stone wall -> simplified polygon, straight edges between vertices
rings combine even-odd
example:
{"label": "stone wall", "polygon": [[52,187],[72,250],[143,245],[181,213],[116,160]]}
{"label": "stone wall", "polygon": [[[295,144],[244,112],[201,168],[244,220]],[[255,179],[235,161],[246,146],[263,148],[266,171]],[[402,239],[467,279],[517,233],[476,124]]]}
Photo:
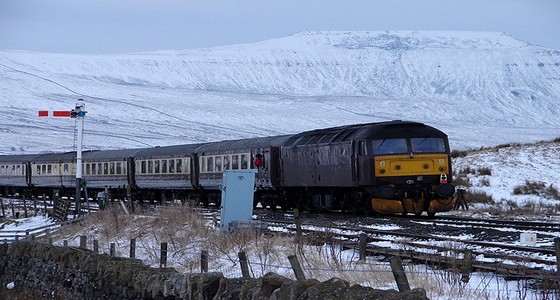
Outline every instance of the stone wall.
{"label": "stone wall", "polygon": [[[338,299],[427,299],[424,289],[417,289],[403,293],[392,290],[377,290],[357,285],[351,285],[340,279],[336,278],[323,282],[315,280],[296,281],[271,273],[257,279],[247,278],[238,278],[234,279],[224,278],[221,273],[196,273],[188,274],[178,273],[173,269],[161,269],[146,267],[140,260],[111,257],[105,254],[96,254],[91,251],[68,247],[64,248],[30,241],[22,241],[11,244],[0,245],[0,282],[4,291],[0,298],[5,299],[198,299]],[[13,289],[6,290],[7,285],[13,282]],[[23,298],[16,295],[23,295],[30,298]]]}

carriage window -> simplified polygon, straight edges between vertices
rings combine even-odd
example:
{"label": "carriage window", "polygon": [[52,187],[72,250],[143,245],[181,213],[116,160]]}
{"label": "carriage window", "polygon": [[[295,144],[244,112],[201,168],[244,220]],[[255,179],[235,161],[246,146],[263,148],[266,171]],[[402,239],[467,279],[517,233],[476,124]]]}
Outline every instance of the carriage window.
{"label": "carriage window", "polygon": [[432,152],[442,153],[446,151],[445,146],[444,140],[441,138],[431,138],[425,137],[427,138],[412,138],[411,141],[412,151],[416,153],[425,153],[429,152],[434,153]]}
{"label": "carriage window", "polygon": [[146,161],[141,161],[141,172],[142,174],[146,174]]}
{"label": "carriage window", "polygon": [[122,166],[122,162],[118,162],[117,164],[116,162],[116,174],[121,175],[119,174],[123,174]]}
{"label": "carriage window", "polygon": [[239,156],[237,155],[232,155],[232,169],[239,169]]}
{"label": "carriage window", "polygon": [[92,175],[96,175],[96,164],[94,163],[92,164],[91,165],[91,173]]}
{"label": "carriage window", "polygon": [[85,171],[86,175],[90,175],[91,171],[91,166],[90,164],[86,164],[85,167]]}
{"label": "carriage window", "polygon": [[37,175],[41,175],[41,166],[40,165],[36,165],[36,173]]}
{"label": "carriage window", "polygon": [[167,173],[167,160],[162,160],[161,163],[161,173]]}
{"label": "carriage window", "polygon": [[108,175],[109,173],[109,163],[103,163],[103,173],[104,175]]}
{"label": "carriage window", "polygon": [[182,173],[182,161],[181,159],[177,159],[176,162],[176,173]]}
{"label": "carriage window", "polygon": [[52,165],[48,165],[47,168],[47,174],[50,174],[48,175],[52,174]]}
{"label": "carriage window", "polygon": [[223,166],[224,170],[226,170],[230,169],[229,160],[229,156],[223,156]]}
{"label": "carriage window", "polygon": [[155,160],[154,163],[154,173],[160,173],[160,162],[159,160]]}
{"label": "carriage window", "polygon": [[384,139],[380,140],[373,140],[373,150],[374,154],[387,154],[404,153],[408,152],[407,144],[405,139]]}
{"label": "carriage window", "polygon": [[146,163],[148,163],[147,173],[151,174],[152,172],[153,174],[153,162],[154,161],[150,160]]}
{"label": "carriage window", "polygon": [[103,164],[101,163],[97,163],[97,174],[99,175],[103,175]]}
{"label": "carriage window", "polygon": [[209,172],[213,172],[214,170],[213,157],[207,157],[207,171]]}
{"label": "carriage window", "polygon": [[222,170],[222,160],[220,156],[216,156],[218,157],[215,157],[215,171],[218,172]]}
{"label": "carriage window", "polygon": [[171,159],[167,162],[169,162],[169,173],[174,173],[174,161],[175,163],[174,159]]}
{"label": "carriage window", "polygon": [[115,173],[115,163],[109,163],[109,174],[114,175]]}
{"label": "carriage window", "polygon": [[245,154],[241,154],[241,169],[248,169],[248,164],[247,155]]}

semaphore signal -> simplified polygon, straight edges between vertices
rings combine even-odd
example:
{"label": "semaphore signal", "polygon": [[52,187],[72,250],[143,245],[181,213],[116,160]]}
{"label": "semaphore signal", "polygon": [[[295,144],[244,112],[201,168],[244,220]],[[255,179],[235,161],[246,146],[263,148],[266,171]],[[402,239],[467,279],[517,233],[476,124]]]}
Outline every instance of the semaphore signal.
{"label": "semaphore signal", "polygon": [[38,111],[38,117],[68,117],[76,119],[77,123],[77,137],[76,160],[76,195],[75,199],[76,203],[76,210],[78,215],[81,214],[80,200],[81,196],[82,180],[82,153],[83,133],[83,129],[84,119],[87,112],[85,109],[85,104],[82,99],[78,99],[79,103],[76,103],[75,107],[69,111],[52,111],[42,110]]}

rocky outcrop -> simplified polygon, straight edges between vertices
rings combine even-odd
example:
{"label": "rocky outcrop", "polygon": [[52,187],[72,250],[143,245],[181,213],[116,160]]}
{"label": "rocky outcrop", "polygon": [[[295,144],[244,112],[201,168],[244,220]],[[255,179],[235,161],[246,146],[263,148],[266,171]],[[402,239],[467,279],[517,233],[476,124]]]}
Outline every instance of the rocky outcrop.
{"label": "rocky outcrop", "polygon": [[229,299],[245,299],[249,300],[260,299],[282,300],[287,299],[337,299],[427,299],[424,289],[418,289],[403,293],[392,290],[378,290],[349,283],[337,278],[322,282],[314,280],[295,281],[271,272],[260,278],[224,278],[221,273],[196,273],[187,274],[179,273],[172,269],[162,269],[147,267],[140,260],[119,258],[96,254],[90,251],[76,248],[64,248],[28,241],[0,245],[0,284],[5,287],[12,282],[14,287],[9,294],[22,294],[39,299]]}

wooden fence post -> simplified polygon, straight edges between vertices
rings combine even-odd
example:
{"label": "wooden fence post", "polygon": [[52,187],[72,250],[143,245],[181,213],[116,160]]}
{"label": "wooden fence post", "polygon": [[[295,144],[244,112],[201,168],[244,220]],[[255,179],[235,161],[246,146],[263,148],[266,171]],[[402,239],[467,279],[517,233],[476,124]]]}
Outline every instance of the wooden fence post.
{"label": "wooden fence post", "polygon": [[289,255],[288,258],[295,275],[297,280],[304,280],[306,279],[300,264],[298,260],[296,255]]}
{"label": "wooden fence post", "polygon": [[129,254],[130,258],[135,258],[136,243],[136,239],[134,238],[130,240],[130,252]]}
{"label": "wooden fence post", "polygon": [[472,267],[473,255],[472,250],[465,250],[464,252],[464,256],[462,268],[462,276],[461,281],[465,283],[468,283],[470,279],[470,275],[472,271]]}
{"label": "wooden fence post", "polygon": [[367,241],[367,237],[363,232],[361,235],[360,233],[359,246],[359,261],[365,261],[366,259],[366,251]]}
{"label": "wooden fence post", "polygon": [[556,257],[557,271],[558,281],[560,281],[560,238],[558,237],[557,237],[555,238],[554,239],[555,253]]}
{"label": "wooden fence post", "polygon": [[22,198],[24,211],[24,218],[28,218],[28,212],[26,204],[26,199],[25,194],[22,194]]}
{"label": "wooden fence post", "polygon": [[208,251],[206,250],[202,250],[201,253],[201,273],[205,273],[208,272]]}
{"label": "wooden fence post", "polygon": [[409,285],[407,277],[404,271],[400,257],[394,256],[390,258],[390,265],[397,284],[398,288],[400,292],[410,291],[410,285]]}
{"label": "wooden fence post", "polygon": [[99,252],[99,244],[97,239],[94,239],[93,244],[93,249],[94,253],[98,254]]}
{"label": "wooden fence post", "polygon": [[4,202],[3,204],[3,199],[0,198],[0,204],[3,218],[4,217],[6,217],[5,213]]}
{"label": "wooden fence post", "polygon": [[32,195],[33,202],[34,212],[34,216],[37,216],[38,212],[37,205],[37,197],[33,196]]}
{"label": "wooden fence post", "polygon": [[294,216],[294,223],[295,221],[296,231],[297,237],[301,237],[302,233],[301,222],[299,209],[298,208],[294,208],[293,212]]}
{"label": "wooden fence post", "polygon": [[247,258],[246,255],[247,254],[243,251],[242,251],[238,253],[238,257],[240,262],[240,265],[242,273],[242,277],[245,278],[250,278],[250,277]]}
{"label": "wooden fence post", "polygon": [[68,240],[64,240],[63,242],[63,246],[66,247],[68,247]]}
{"label": "wooden fence post", "polygon": [[115,243],[110,243],[110,255],[111,257],[115,257],[116,252],[115,247]]}
{"label": "wooden fence post", "polygon": [[44,192],[42,196],[44,207],[45,213],[46,213],[48,208],[46,199],[46,195]]}
{"label": "wooden fence post", "polygon": [[166,268],[167,260],[167,244],[166,242],[162,242],[161,245],[161,249],[160,264],[160,268]]}

